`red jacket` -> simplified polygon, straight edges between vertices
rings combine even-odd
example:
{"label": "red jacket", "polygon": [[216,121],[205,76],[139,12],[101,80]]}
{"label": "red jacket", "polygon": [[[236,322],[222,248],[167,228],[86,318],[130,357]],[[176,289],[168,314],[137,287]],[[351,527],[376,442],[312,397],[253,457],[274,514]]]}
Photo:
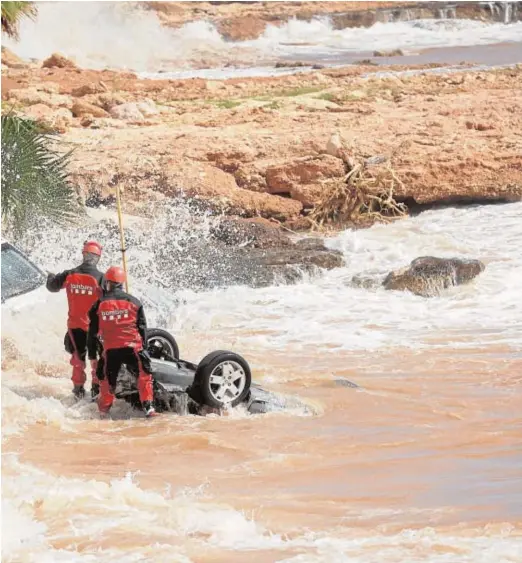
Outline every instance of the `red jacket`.
{"label": "red jacket", "polygon": [[100,337],[104,350],[123,348],[132,348],[139,351],[145,348],[146,338],[146,321],[142,303],[137,299],[118,288],[104,294],[101,299],[94,304],[89,313],[90,322],[88,340],[89,357],[93,360],[96,356],[96,336]]}
{"label": "red jacket", "polygon": [[93,265],[84,263],[76,268],[68,270],[54,276],[49,274],[46,285],[48,290],[52,292],[57,292],[65,288],[68,301],[68,320],[67,325],[69,329],[81,329],[87,331],[89,326],[89,319],[88,315],[89,311],[93,305],[102,295],[101,283],[102,285],[103,274]]}

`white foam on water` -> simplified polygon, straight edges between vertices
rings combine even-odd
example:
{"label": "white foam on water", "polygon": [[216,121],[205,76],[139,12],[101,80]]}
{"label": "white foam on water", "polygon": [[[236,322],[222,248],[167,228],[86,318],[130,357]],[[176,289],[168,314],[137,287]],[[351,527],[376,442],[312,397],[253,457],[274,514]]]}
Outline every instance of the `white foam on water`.
{"label": "white foam on water", "polygon": [[[305,351],[312,346],[328,345],[329,350],[375,350],[396,346],[408,346],[416,348],[444,346],[459,336],[473,335],[472,344],[476,346],[493,343],[515,345],[522,341],[522,303],[518,297],[518,281],[522,276],[522,258],[518,248],[522,230],[522,203],[505,205],[432,211],[385,226],[379,225],[363,230],[347,231],[328,241],[329,246],[343,251],[347,266],[327,273],[320,278],[292,286],[269,287],[254,290],[244,287],[235,287],[201,294],[188,291],[181,292],[184,299],[172,315],[172,327],[176,333],[203,331],[216,339],[215,345],[232,343],[246,349],[263,347],[290,352]],[[426,255],[479,259],[485,263],[487,269],[468,285],[452,288],[441,296],[428,299],[403,292],[362,289],[350,286],[351,277],[357,274],[373,273],[383,275],[394,269],[406,266],[415,258]]]}
{"label": "white foam on water", "polygon": [[522,33],[522,22],[510,24],[488,23],[471,20],[435,20],[431,19],[389,23],[377,23],[370,27],[359,27],[340,29],[334,29],[329,17],[317,17],[308,22],[294,19],[282,26],[268,26],[262,37],[244,44],[257,48],[261,51],[282,54],[295,54],[326,53],[332,51],[349,51],[353,52],[400,49],[404,50],[479,45],[512,41],[520,41]]}
{"label": "white foam on water", "polygon": [[[12,454],[3,462],[3,471],[9,478],[9,487],[4,489],[3,502],[2,536],[9,539],[3,542],[3,561],[15,562],[35,561],[55,552],[48,543],[57,541],[65,547],[61,550],[73,557],[70,561],[102,561],[112,552],[123,562],[139,561],[142,556],[161,557],[162,562],[169,553],[173,558],[169,561],[189,561],[182,546],[183,537],[201,537],[202,541],[212,546],[227,548],[247,548],[270,543],[274,539],[276,544],[280,542],[250,518],[228,506],[214,503],[204,503],[185,493],[173,497],[140,488],[135,476],[129,473],[108,483],[102,481],[56,477],[29,465],[19,463]],[[115,534],[128,533],[130,544],[136,531],[155,538],[156,547],[138,554],[131,549],[105,550],[96,546],[96,542]],[[81,549],[81,555],[76,553],[76,545],[90,540],[95,547]]]}
{"label": "white foam on water", "polygon": [[268,25],[260,38],[241,42],[226,41],[211,22],[200,20],[190,22],[178,28],[163,27],[155,12],[143,9],[135,3],[121,2],[39,2],[37,21],[23,20],[20,27],[20,42],[5,37],[2,42],[21,57],[42,60],[57,51],[73,59],[82,67],[100,69],[106,68],[127,69],[142,73],[146,76],[162,78],[188,78],[192,77],[217,78],[284,74],[296,71],[270,68],[278,58],[302,56],[320,59],[341,53],[362,53],[375,50],[401,49],[413,52],[428,48],[495,44],[501,42],[520,41],[522,34],[522,22],[507,24],[482,22],[471,20],[418,20],[389,23],[377,23],[370,27],[336,29],[329,17],[316,17],[309,21],[292,19],[280,26]]}
{"label": "white foam on water", "polygon": [[173,71],[151,72],[143,72],[139,73],[140,78],[161,79],[178,79],[201,78],[212,80],[217,80],[225,78],[236,78],[265,77],[278,76],[308,72],[312,69],[311,65],[306,67],[292,68],[281,68],[277,69],[269,66],[254,66],[222,69],[218,68],[193,69]]}
{"label": "white foam on water", "polygon": [[[384,560],[392,563],[429,561],[435,563],[465,562],[474,563],[517,563],[522,547],[522,530],[509,523],[473,528],[460,527],[445,531],[432,528],[405,529],[398,533],[387,533],[385,529],[368,531],[350,527],[348,523],[326,531],[305,532],[290,539],[271,533],[246,515],[225,505],[199,500],[198,495],[162,493],[141,489],[137,476],[129,473],[107,483],[93,479],[74,479],[51,475],[32,466],[20,463],[14,455],[7,455],[3,461],[3,471],[8,477],[10,486],[3,491],[2,508],[3,561],[7,563],[30,563],[40,561],[103,562],[109,558],[122,563],[130,563],[144,560],[187,563],[192,561],[186,554],[185,540],[191,539],[208,548],[246,551],[268,549],[282,552],[278,560],[290,563],[341,561],[376,563]],[[125,537],[129,538],[124,547],[100,547],[109,537]],[[150,535],[152,541],[137,548],[133,539],[137,535]],[[291,549],[304,550],[302,555],[285,557],[285,551]],[[369,510],[368,519],[376,516]],[[52,545],[60,544],[59,550]]]}
{"label": "white foam on water", "polygon": [[[131,290],[142,298],[148,297],[147,313],[152,327],[159,318],[181,339],[183,356],[196,360],[198,354],[226,346],[248,357],[250,352],[265,356],[269,366],[271,355],[279,351],[289,355],[314,350],[318,358],[339,350],[372,350],[408,346],[416,347],[459,346],[459,337],[475,346],[502,344],[515,347],[522,341],[519,283],[522,278],[522,256],[520,250],[522,203],[432,211],[388,225],[344,232],[328,240],[328,244],[343,251],[347,266],[293,285],[254,289],[242,286],[198,292],[187,290],[175,291],[161,285],[165,265],[151,264],[150,253],[159,244],[182,244],[190,236],[208,242],[210,217],[191,215],[187,207],[172,208],[166,216],[158,215],[157,224],[144,230],[130,251]],[[285,538],[256,523],[256,518],[209,498],[184,493],[177,496],[143,489],[132,475],[122,475],[110,482],[52,475],[21,462],[4,450],[3,463],[3,507],[9,517],[3,519],[3,559],[7,562],[93,562],[190,561],[184,546],[187,540],[215,550],[276,550],[281,553],[279,560],[295,563],[333,561],[376,563],[381,561],[515,563],[522,552],[521,531],[513,526],[441,530],[427,528],[391,533],[379,528],[350,529],[350,506],[343,526]],[[70,367],[62,347],[66,318],[65,296],[61,292],[31,310],[30,316],[2,317],[2,336],[14,337],[28,359],[14,359],[2,376],[3,437],[23,440],[24,429],[35,424],[54,426],[78,437],[77,424],[101,425],[96,419],[96,406],[89,403],[73,404],[70,395]],[[404,265],[421,255],[474,258],[482,260],[487,268],[471,284],[450,289],[438,298],[427,299],[400,292],[358,289],[347,285],[353,275],[372,271],[381,274]],[[65,229],[41,230],[27,248],[33,258],[54,271],[73,265],[79,258],[79,249],[86,236],[95,232],[105,248],[103,267],[119,258],[119,240],[110,224],[93,222]],[[132,536],[136,529],[154,539],[144,548],[100,547],[111,534]],[[243,414],[223,418],[221,424],[236,424]],[[50,372],[37,364],[45,357],[55,367]],[[111,428],[106,425],[103,439],[110,439]],[[297,556],[284,553],[291,549],[304,551]],[[187,257],[187,268],[199,266]],[[128,417],[132,414],[124,410],[117,416]]]}
{"label": "white foam on water", "polygon": [[[346,266],[290,286],[282,285],[255,289],[239,286],[207,291],[173,290],[163,285],[165,264],[154,264],[153,251],[170,237],[168,244],[182,244],[184,237],[208,237],[210,223],[206,217],[191,219],[176,211],[169,220],[159,218],[157,227],[134,242],[128,254],[132,291],[146,303],[150,326],[164,326],[172,330],[180,340],[183,349],[191,341],[190,353],[206,354],[202,346],[241,350],[307,351],[312,346],[328,345],[329,350],[375,350],[397,346],[421,348],[444,346],[449,340],[459,347],[459,336],[469,341],[468,335],[473,335],[473,345],[492,344],[518,345],[522,338],[522,302],[517,298],[518,281],[522,275],[522,260],[519,250],[521,231],[522,203],[427,211],[419,216],[363,230],[349,230],[327,241],[328,245],[343,251]],[[391,270],[406,266],[415,258],[426,255],[480,259],[487,267],[471,284],[449,289],[442,295],[428,299],[407,293],[381,289],[367,290],[355,287],[350,283],[353,275],[370,273],[383,276]],[[55,271],[70,266],[78,254],[77,241],[94,231],[90,225],[68,232],[62,244],[64,232],[56,228],[48,236],[49,246],[35,245],[30,254]],[[38,335],[38,350],[50,347],[46,357],[63,353],[65,306],[61,293],[48,296],[48,305],[55,307],[56,314],[49,318],[46,308],[32,314],[34,326],[43,326]],[[120,260],[118,239],[110,228],[100,224],[96,235],[106,247],[102,268]],[[22,322],[3,324],[7,336],[20,330],[23,336],[33,328]],[[201,266],[188,255],[182,268],[196,270]],[[205,342],[198,338],[204,332]]]}
{"label": "white foam on water", "polygon": [[2,42],[22,57],[44,59],[56,51],[75,60],[81,67],[101,69],[106,67],[142,71],[153,69],[159,70],[164,59],[170,60],[174,66],[183,66],[192,57],[202,57],[207,53],[215,54],[225,49],[225,42],[213,26],[203,21],[190,22],[178,30],[163,27],[154,12],[143,9],[131,2],[38,2],[38,15],[35,21],[24,19],[20,26],[20,42],[4,38]]}

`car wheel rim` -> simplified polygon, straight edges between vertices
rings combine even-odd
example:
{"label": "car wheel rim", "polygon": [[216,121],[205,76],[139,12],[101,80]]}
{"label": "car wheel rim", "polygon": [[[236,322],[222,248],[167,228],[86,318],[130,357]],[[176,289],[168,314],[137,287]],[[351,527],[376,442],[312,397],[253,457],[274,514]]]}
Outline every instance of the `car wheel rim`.
{"label": "car wheel rim", "polygon": [[156,336],[148,340],[148,349],[150,354],[154,357],[154,353],[159,350],[161,354],[168,353],[171,357],[175,357],[175,352],[172,345],[166,338],[160,336]]}
{"label": "car wheel rim", "polygon": [[239,397],[245,389],[246,383],[246,376],[245,371],[241,365],[234,361],[226,361],[217,365],[211,373],[209,380],[210,393],[215,400],[225,405],[230,403]]}

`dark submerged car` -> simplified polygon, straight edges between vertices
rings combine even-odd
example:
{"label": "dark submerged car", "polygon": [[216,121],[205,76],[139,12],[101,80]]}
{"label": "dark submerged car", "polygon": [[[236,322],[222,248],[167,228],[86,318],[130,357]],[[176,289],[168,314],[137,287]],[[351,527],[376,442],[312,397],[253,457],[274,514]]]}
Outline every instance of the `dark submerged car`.
{"label": "dark submerged car", "polygon": [[[177,342],[169,332],[161,329],[147,329],[147,350],[151,358],[155,407],[158,412],[174,412],[178,414],[206,414],[210,412],[218,413],[242,404],[249,413],[263,413],[273,409],[278,402],[276,398],[252,382],[251,371],[247,361],[239,355],[230,351],[220,350],[209,353],[197,364],[181,359]],[[135,377],[122,367],[115,392],[115,397],[125,400],[141,411],[141,407]]]}

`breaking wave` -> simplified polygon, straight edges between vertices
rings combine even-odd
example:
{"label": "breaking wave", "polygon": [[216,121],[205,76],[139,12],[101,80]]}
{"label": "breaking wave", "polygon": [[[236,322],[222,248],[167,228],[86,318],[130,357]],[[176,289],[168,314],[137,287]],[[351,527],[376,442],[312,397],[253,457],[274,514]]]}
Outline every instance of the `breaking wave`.
{"label": "breaking wave", "polygon": [[[428,48],[493,44],[501,42],[520,41],[522,34],[522,22],[507,24],[491,23],[469,20],[418,20],[388,23],[377,23],[369,28],[354,28],[336,29],[329,17],[317,17],[309,21],[293,19],[280,26],[268,25],[262,36],[255,40],[239,42],[226,41],[211,22],[202,20],[190,22],[176,29],[162,26],[155,12],[142,9],[132,3],[100,2],[48,2],[39,4],[39,13],[36,22],[26,20],[21,23],[21,39],[19,43],[6,38],[2,41],[20,56],[40,60],[57,51],[75,60],[82,67],[99,69],[103,68],[128,69],[138,72],[156,73],[202,69],[203,74],[212,68],[235,67],[262,67],[243,69],[243,74],[267,74],[274,71],[264,67],[283,57],[297,57],[319,58],[328,63],[328,56],[343,53],[362,53],[375,50],[403,49],[410,52]],[[228,71],[241,75],[237,68]]]}

